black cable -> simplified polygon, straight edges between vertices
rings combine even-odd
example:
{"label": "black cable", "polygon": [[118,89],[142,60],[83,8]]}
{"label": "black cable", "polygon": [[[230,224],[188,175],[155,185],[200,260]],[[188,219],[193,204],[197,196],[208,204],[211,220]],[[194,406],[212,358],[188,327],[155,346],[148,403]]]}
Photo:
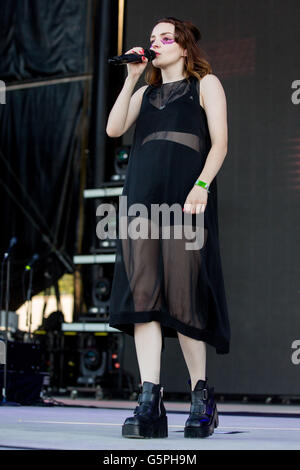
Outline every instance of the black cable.
{"label": "black cable", "polygon": [[[65,204],[65,202],[69,180],[72,165],[73,161],[73,152],[75,156],[75,151],[73,150],[74,151],[70,151],[69,156],[67,163],[67,168],[65,172],[65,176],[64,181],[62,187],[62,192],[57,212],[57,216],[54,233],[53,239],[55,244],[57,241],[57,239],[63,213],[63,208]],[[76,130],[75,135],[77,135],[77,131]],[[67,227],[66,223],[64,227]]]}
{"label": "black cable", "polygon": [[4,273],[4,268],[5,260],[3,260],[1,264],[1,278],[0,295],[0,314],[1,316],[2,308],[3,293],[3,289],[4,281],[3,283]]}
{"label": "black cable", "polygon": [[[81,115],[76,128],[75,135],[76,139],[81,142],[82,138],[85,143],[84,137],[81,136],[81,132],[84,126],[85,116],[88,112],[89,94],[89,83],[85,83],[83,91],[83,106],[81,111]],[[67,207],[67,214],[64,218],[65,224],[64,223],[65,229],[63,235],[63,239],[61,249],[65,249],[65,245],[68,225],[68,222],[70,218],[71,212],[71,207],[72,207],[71,203],[73,195],[72,193],[74,188],[74,178],[70,177],[68,183],[70,187],[68,192],[69,196]],[[74,162],[76,155],[76,147],[73,151],[73,156],[69,159],[68,166],[68,171],[65,173],[70,175],[71,167],[71,163],[74,169]],[[57,232],[56,230],[54,241],[56,240]],[[67,188],[67,184],[65,184],[65,188]],[[59,224],[57,224],[58,229]]]}
{"label": "black cable", "polygon": [[27,271],[23,271],[22,278],[22,295],[23,297],[21,298],[26,299],[26,295],[25,282],[25,275]]}
{"label": "black cable", "polygon": [[0,148],[0,157],[4,162],[7,166],[8,170],[16,181],[25,196],[28,200],[35,212],[38,218],[40,219],[47,229],[48,232],[53,236],[49,227],[46,220],[44,218],[39,211],[38,207],[36,206],[34,202],[29,195],[21,182],[11,167],[10,163],[9,162],[5,157],[5,156],[1,150]]}
{"label": "black cable", "polygon": [[49,236],[41,231],[38,225],[31,216],[28,212],[17,200],[13,194],[9,189],[8,187],[0,177],[0,182],[4,187],[12,199],[15,203],[27,217],[30,221],[34,227],[40,234],[42,238],[52,249],[51,251],[55,252],[55,253],[60,260],[65,266],[69,272],[73,272],[75,268],[67,253],[61,253],[50,239]]}
{"label": "black cable", "polygon": [[69,191],[69,197],[67,207],[67,211],[64,219],[65,223],[65,229],[63,233],[62,238],[61,250],[65,250],[65,247],[68,230],[69,222],[71,214],[71,202],[73,194],[72,195],[74,185],[73,184],[74,179],[72,179],[71,182],[71,187]]}
{"label": "black cable", "polygon": [[27,217],[30,221],[39,234],[42,236],[43,239],[44,235],[44,234],[35,221],[28,212],[23,206],[22,204],[18,202],[16,198],[5,183],[0,177],[0,182],[3,186],[11,198],[15,203]]}

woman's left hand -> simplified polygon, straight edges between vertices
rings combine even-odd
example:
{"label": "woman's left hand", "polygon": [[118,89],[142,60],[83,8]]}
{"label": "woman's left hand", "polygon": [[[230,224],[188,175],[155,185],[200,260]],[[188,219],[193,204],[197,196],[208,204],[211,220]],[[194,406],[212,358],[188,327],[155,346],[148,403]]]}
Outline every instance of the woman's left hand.
{"label": "woman's left hand", "polygon": [[194,186],[187,196],[184,206],[184,212],[193,214],[197,214],[205,211],[205,206],[206,208],[207,202],[208,194],[206,189],[201,187],[201,186],[194,185]]}

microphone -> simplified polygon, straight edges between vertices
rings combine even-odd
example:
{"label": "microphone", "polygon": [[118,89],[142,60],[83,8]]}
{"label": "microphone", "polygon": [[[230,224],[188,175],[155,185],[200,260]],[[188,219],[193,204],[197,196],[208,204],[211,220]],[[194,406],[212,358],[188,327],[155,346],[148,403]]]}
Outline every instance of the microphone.
{"label": "microphone", "polygon": [[125,54],[118,56],[113,56],[112,58],[108,59],[108,63],[115,65],[120,65],[130,63],[136,63],[143,62],[142,59],[143,55],[150,61],[154,60],[156,57],[156,53],[152,50],[148,49],[144,49],[144,54],[142,55],[137,53]]}
{"label": "microphone", "polygon": [[29,262],[25,267],[25,271],[29,271],[33,265],[37,260],[38,258],[39,260],[39,256],[38,254],[34,254],[30,261]]}
{"label": "microphone", "polygon": [[7,251],[4,255],[4,260],[8,258],[11,252],[12,248],[16,245],[17,241],[17,238],[16,237],[12,237],[10,241],[8,250]]}

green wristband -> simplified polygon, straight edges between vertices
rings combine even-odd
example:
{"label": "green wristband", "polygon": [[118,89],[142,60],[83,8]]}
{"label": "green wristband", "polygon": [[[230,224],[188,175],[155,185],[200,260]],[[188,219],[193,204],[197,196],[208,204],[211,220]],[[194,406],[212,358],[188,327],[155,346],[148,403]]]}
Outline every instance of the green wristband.
{"label": "green wristband", "polygon": [[203,181],[199,180],[197,180],[195,184],[196,185],[200,186],[207,190],[207,192],[210,192],[208,188],[209,188],[209,184]]}

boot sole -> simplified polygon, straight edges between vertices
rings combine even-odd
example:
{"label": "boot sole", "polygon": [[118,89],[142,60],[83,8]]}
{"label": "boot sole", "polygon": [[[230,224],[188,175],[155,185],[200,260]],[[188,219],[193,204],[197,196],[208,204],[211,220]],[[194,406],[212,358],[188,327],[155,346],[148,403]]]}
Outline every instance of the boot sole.
{"label": "boot sole", "polygon": [[210,425],[201,427],[192,427],[186,426],[184,429],[184,437],[189,438],[203,438],[208,437],[213,434],[215,428],[218,426],[219,422],[217,409],[215,406],[213,417],[211,422]]}
{"label": "boot sole", "polygon": [[167,415],[164,417],[160,418],[155,422],[151,424],[147,425],[139,424],[141,425],[124,424],[122,427],[122,436],[128,438],[161,438],[168,437]]}

